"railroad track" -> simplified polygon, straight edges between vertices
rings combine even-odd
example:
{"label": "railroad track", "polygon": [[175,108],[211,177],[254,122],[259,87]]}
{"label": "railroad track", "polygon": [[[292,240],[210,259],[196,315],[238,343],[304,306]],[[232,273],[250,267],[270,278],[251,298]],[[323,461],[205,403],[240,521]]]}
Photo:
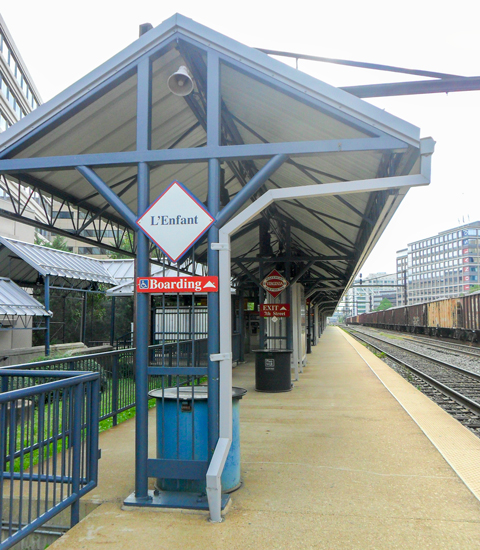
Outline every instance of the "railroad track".
{"label": "railroad track", "polygon": [[437,342],[433,337],[417,336],[401,333],[394,331],[387,331],[390,333],[395,335],[395,336],[405,340],[424,345],[441,350],[450,351],[458,351],[466,355],[480,358],[480,348],[475,347],[468,345],[446,342]]}
{"label": "railroad track", "polygon": [[395,370],[460,422],[480,437],[480,374],[475,373],[444,361],[428,356],[421,352],[412,350],[359,330],[349,327],[348,331],[356,338],[380,352],[394,364]]}
{"label": "railroad track", "polygon": [[[471,344],[469,345],[443,341],[439,341],[434,337],[415,335],[387,329],[379,329],[372,327],[362,327],[370,330],[393,335],[398,339],[402,339],[406,341],[411,341],[418,344],[421,344],[444,351],[458,351],[468,356],[480,358],[480,348]],[[357,327],[352,327],[348,327],[357,329]]]}

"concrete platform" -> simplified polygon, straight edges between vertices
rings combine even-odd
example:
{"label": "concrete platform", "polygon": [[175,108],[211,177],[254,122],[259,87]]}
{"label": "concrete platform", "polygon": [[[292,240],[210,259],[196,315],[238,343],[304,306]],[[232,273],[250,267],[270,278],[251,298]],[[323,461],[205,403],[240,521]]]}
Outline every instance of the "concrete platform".
{"label": "concrete platform", "polygon": [[[53,550],[154,548],[159,549],[397,549],[480,549],[480,504],[475,495],[480,495],[480,440],[451,418],[372,354],[337,328],[329,328],[308,357],[308,364],[291,393],[271,394],[254,392],[253,364],[236,367],[233,384],[249,389],[241,404],[242,472],[244,487],[232,495],[232,502],[223,524],[209,524],[205,514],[138,509],[122,511],[122,501],[134,489],[133,422],[127,422],[101,435],[100,485],[87,498],[100,504],[91,514],[49,548]],[[151,448],[154,453],[154,412],[151,416]]]}

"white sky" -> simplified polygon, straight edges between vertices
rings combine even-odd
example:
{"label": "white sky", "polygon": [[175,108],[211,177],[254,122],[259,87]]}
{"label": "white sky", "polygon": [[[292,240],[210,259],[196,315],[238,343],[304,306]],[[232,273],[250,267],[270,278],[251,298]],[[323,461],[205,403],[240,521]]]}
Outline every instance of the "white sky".
{"label": "white sky", "polygon": [[[344,0],[336,3],[316,0],[285,2],[264,0],[233,2],[213,0],[177,0],[173,3],[145,0],[132,2],[104,0],[73,2],[62,0],[10,1],[1,4],[0,11],[45,102],[138,38],[138,24],[149,22],[156,26],[176,12],[180,13],[250,46],[470,76],[480,76],[480,45],[478,26],[478,3],[474,0],[458,0],[442,7],[438,0],[405,0],[401,2]],[[422,137],[432,136],[437,143],[433,161],[431,186],[410,191],[362,270],[364,277],[370,272],[395,271],[395,251],[411,242],[468,221],[480,220],[480,191],[478,170],[474,168],[479,157],[480,91],[369,100],[374,104],[420,127]],[[400,75],[301,61],[299,69],[335,86],[404,80]]]}

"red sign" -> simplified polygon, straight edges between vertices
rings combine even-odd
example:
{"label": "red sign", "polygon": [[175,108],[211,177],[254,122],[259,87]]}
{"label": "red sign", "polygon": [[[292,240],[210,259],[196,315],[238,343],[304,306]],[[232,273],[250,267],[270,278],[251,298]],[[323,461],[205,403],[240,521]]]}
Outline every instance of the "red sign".
{"label": "red sign", "polygon": [[259,304],[259,313],[261,317],[290,317],[290,304]]}
{"label": "red sign", "polygon": [[182,276],[178,277],[137,277],[137,292],[146,293],[193,293],[218,292],[218,277],[214,276],[209,277],[189,276]]}
{"label": "red sign", "polygon": [[287,288],[289,284],[287,280],[278,272],[276,270],[272,270],[269,275],[262,280],[261,285],[273,298],[277,297],[281,292]]}

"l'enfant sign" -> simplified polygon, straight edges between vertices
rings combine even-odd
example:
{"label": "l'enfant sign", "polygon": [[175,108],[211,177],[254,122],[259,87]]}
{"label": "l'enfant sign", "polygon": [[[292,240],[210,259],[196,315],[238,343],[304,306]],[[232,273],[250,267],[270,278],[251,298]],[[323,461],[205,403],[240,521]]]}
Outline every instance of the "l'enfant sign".
{"label": "l'enfant sign", "polygon": [[195,197],[178,181],[174,181],[147,210],[136,222],[144,232],[164,253],[172,262],[176,263],[210,227],[216,221],[205,208],[201,202]]}

